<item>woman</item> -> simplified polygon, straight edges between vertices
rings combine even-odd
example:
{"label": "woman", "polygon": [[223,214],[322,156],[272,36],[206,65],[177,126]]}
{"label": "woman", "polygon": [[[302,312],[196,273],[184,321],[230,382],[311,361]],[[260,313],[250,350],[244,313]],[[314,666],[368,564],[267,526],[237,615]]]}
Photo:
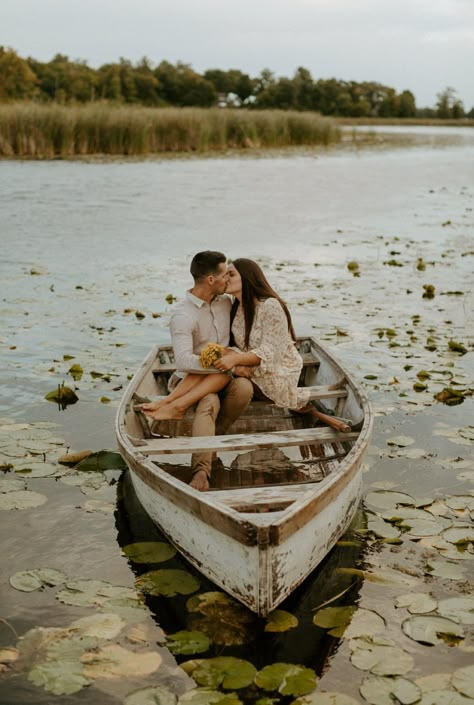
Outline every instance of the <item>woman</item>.
{"label": "woman", "polygon": [[226,350],[223,356],[213,365],[223,374],[201,375],[188,375],[165,400],[152,404],[145,404],[142,408],[149,415],[158,420],[182,418],[187,409],[209,393],[220,391],[229,381],[228,372],[238,368],[251,368],[245,376],[251,375],[257,397],[269,399],[279,406],[302,411],[309,399],[309,391],[297,387],[303,362],[295,346],[295,336],[290,314],[285,303],[271,287],[259,265],[250,259],[240,258],[229,265],[228,272],[229,282],[225,292],[235,297],[231,314],[231,331],[235,346]]}

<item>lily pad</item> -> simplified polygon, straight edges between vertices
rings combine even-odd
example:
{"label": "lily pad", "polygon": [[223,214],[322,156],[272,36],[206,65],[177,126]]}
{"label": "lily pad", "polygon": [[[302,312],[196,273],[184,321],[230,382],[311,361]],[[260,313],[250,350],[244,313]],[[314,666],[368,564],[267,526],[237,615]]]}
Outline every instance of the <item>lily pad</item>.
{"label": "lily pad", "polygon": [[15,509],[22,510],[37,507],[47,502],[47,498],[46,496],[36,492],[28,490],[20,490],[18,491],[13,491],[0,495],[0,510],[10,510]]}
{"label": "lily pad", "polygon": [[193,679],[200,685],[212,688],[216,688],[220,686],[226,689],[240,689],[248,686],[253,682],[257,672],[255,668],[250,662],[234,657],[218,657],[210,659],[202,660],[193,672]]}
{"label": "lily pad", "polygon": [[384,631],[385,627],[385,621],[380,615],[373,611],[362,608],[358,608],[354,615],[350,624],[345,634],[345,638],[367,637],[371,637]]}
{"label": "lily pad", "polygon": [[33,462],[23,461],[20,463],[15,463],[15,470],[16,474],[26,477],[37,477],[35,478],[53,476],[60,470],[57,465],[46,462],[40,462],[36,460],[31,461]]}
{"label": "lily pad", "polygon": [[431,575],[447,579],[456,580],[460,580],[464,578],[464,570],[461,566],[451,561],[435,560],[430,559],[426,566],[426,572]]}
{"label": "lily pad", "polygon": [[88,472],[101,472],[106,470],[115,469],[121,470],[127,467],[125,462],[120,454],[116,452],[103,450],[90,454],[75,467],[75,471]]}
{"label": "lily pad", "polygon": [[70,695],[77,692],[93,681],[84,674],[82,664],[78,661],[65,659],[60,661],[48,661],[38,664],[32,668],[28,675],[28,680],[37,686],[42,687],[47,691],[57,695]]}
{"label": "lily pad", "polygon": [[46,586],[57,586],[64,583],[67,579],[67,575],[60,570],[49,568],[42,568],[19,572],[10,577],[10,585],[15,589],[26,592],[31,592],[42,588]]}
{"label": "lily pad", "polygon": [[84,653],[81,659],[85,676],[92,679],[99,678],[104,678],[108,679],[146,676],[156,671],[159,667],[162,661],[161,656],[156,652],[133,652],[122,647],[116,644],[109,644],[98,650]]}
{"label": "lily pad", "polygon": [[402,705],[411,705],[420,700],[422,693],[420,688],[413,682],[402,677],[393,677],[371,676],[363,681],[359,690],[364,699],[372,705],[394,705],[394,702],[398,702]]}
{"label": "lily pad", "polygon": [[451,543],[458,545],[462,545],[474,542],[474,526],[464,526],[460,527],[456,526],[443,531],[442,536],[445,540]]}
{"label": "lily pad", "polygon": [[191,614],[191,622],[193,629],[203,632],[210,638],[213,643],[226,646],[242,645],[251,641],[255,632],[255,616],[235,600],[223,592],[215,591],[197,594],[187,600],[186,606]]}
{"label": "lily pad", "polygon": [[439,614],[460,623],[467,624],[474,624],[474,597],[470,596],[466,596],[462,597],[456,597],[439,600],[438,609]]}
{"label": "lily pad", "polygon": [[242,705],[241,701],[235,693],[223,693],[218,691],[205,688],[199,688],[187,692],[179,698],[178,705]]}
{"label": "lily pad", "polygon": [[24,490],[26,486],[26,484],[23,480],[19,479],[7,478],[0,478],[0,493],[8,493],[8,492]]}
{"label": "lily pad", "polygon": [[343,606],[339,607],[325,607],[316,612],[313,618],[313,623],[317,626],[329,630],[328,633],[332,636],[341,637],[348,626],[357,610],[357,607],[353,606]]}
{"label": "lily pad", "polygon": [[289,630],[298,626],[298,619],[292,614],[283,610],[274,610],[269,616],[264,631],[269,632],[284,632]]}
{"label": "lily pad", "polygon": [[138,689],[128,694],[123,701],[123,705],[176,705],[177,701],[177,696],[165,688],[160,686],[149,686],[149,687]]}
{"label": "lily pad", "polygon": [[404,633],[412,639],[421,643],[432,645],[443,643],[444,640],[450,643],[456,643],[464,636],[464,632],[461,626],[450,619],[444,617],[423,615],[409,618],[403,622],[402,627]]}
{"label": "lily pad", "polygon": [[160,569],[145,573],[136,580],[136,587],[142,592],[153,595],[163,595],[169,597],[179,594],[186,595],[196,592],[199,588],[199,583],[197,579],[187,571],[176,569]]}
{"label": "lily pad", "polygon": [[189,655],[207,652],[211,643],[210,639],[204,634],[198,631],[180,631],[167,636],[167,647],[174,655]]}
{"label": "lily pad", "polygon": [[387,444],[392,446],[396,446],[403,447],[409,446],[415,443],[415,439],[409,436],[404,436],[403,435],[399,436],[393,437],[387,440]]}
{"label": "lily pad", "polygon": [[456,690],[468,697],[474,699],[474,665],[470,665],[459,669],[454,672],[452,678],[452,683]]}
{"label": "lily pad", "polygon": [[63,455],[57,459],[58,463],[68,466],[74,466],[94,452],[91,450],[87,449],[81,451],[69,452]]}
{"label": "lily pad", "polygon": [[370,671],[374,674],[384,676],[403,675],[410,671],[414,665],[414,660],[411,655],[389,640],[372,637],[364,637],[351,640],[350,647],[352,652],[351,657],[351,662],[355,667],[365,671]]}
{"label": "lily pad", "polygon": [[131,588],[113,585],[104,581],[81,579],[68,582],[64,589],[56,593],[56,599],[66,604],[77,606],[101,606],[107,603],[110,599],[127,598],[137,601],[137,593]]}
{"label": "lily pad", "polygon": [[407,594],[398,596],[395,601],[396,607],[406,607],[411,614],[426,614],[432,612],[437,609],[438,603],[436,600],[426,593],[409,593]]}
{"label": "lily pad", "polygon": [[416,502],[415,498],[405,493],[393,491],[376,491],[368,494],[364,500],[366,504],[381,509],[388,509],[395,508],[399,506],[414,506]]}
{"label": "lily pad", "polygon": [[100,512],[106,514],[114,514],[116,507],[115,503],[93,499],[86,501],[82,507],[88,512]]}
{"label": "lily pad", "polygon": [[276,691],[283,695],[291,695],[295,696],[304,695],[311,692],[316,687],[317,677],[315,673],[312,669],[293,664],[283,663],[276,663],[265,667],[256,674],[255,683],[261,688],[268,691]]}
{"label": "lily pad", "polygon": [[399,538],[401,534],[400,530],[384,520],[383,518],[378,515],[371,515],[368,516],[367,527],[368,531],[372,532],[376,536],[380,538],[392,540]]}
{"label": "lily pad", "polygon": [[290,705],[359,705],[360,701],[356,701],[351,697],[344,694],[332,691],[324,692],[319,692],[315,692],[297,699]]}
{"label": "lily pad", "polygon": [[73,622],[70,627],[80,632],[81,636],[90,637],[94,637],[107,640],[115,638],[122,630],[126,623],[119,615],[112,613],[100,613],[78,619]]}
{"label": "lily pad", "polygon": [[48,401],[56,403],[63,409],[70,405],[77,403],[79,399],[75,392],[70,388],[63,385],[58,385],[57,389],[53,390],[46,394],[44,398]]}
{"label": "lily pad", "polygon": [[145,563],[149,564],[165,562],[171,558],[176,554],[176,550],[171,544],[163,542],[138,542],[140,543],[129,544],[122,548],[123,553],[135,563]]}

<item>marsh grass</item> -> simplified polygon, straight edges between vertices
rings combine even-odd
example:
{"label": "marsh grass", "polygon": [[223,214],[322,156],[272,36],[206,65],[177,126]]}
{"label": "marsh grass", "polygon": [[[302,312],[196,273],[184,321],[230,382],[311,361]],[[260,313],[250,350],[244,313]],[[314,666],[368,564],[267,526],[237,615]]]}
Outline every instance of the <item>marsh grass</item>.
{"label": "marsh grass", "polygon": [[103,154],[108,155],[142,155],[162,153],[222,151],[228,149],[274,148],[297,145],[327,145],[340,140],[342,134],[333,120],[314,113],[220,109],[176,108],[151,108],[132,106],[114,106],[106,103],[81,106],[44,105],[31,103],[0,105],[0,156],[48,158]]}

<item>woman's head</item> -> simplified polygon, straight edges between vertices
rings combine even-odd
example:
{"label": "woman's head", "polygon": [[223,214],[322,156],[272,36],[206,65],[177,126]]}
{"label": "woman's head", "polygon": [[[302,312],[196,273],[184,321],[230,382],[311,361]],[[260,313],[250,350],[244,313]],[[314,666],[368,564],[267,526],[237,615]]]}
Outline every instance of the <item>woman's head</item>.
{"label": "woman's head", "polygon": [[294,340],[295,335],[287,306],[271,286],[261,268],[255,261],[245,258],[238,258],[230,263],[228,270],[229,283],[225,292],[236,296],[236,303],[234,307],[234,315],[240,300],[243,309],[245,324],[245,345],[249,346],[249,338],[255,314],[256,303],[270,298],[275,298],[280,302],[288,321],[288,328]]}

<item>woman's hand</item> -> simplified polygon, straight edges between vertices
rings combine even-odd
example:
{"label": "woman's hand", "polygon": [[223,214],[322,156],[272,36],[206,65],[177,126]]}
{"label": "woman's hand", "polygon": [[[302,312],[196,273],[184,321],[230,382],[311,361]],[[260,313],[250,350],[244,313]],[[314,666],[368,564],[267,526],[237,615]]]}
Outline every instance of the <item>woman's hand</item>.
{"label": "woman's hand", "polygon": [[224,353],[224,355],[214,363],[214,367],[222,372],[226,372],[231,369],[238,364],[239,360],[240,354],[233,351],[232,352]]}

